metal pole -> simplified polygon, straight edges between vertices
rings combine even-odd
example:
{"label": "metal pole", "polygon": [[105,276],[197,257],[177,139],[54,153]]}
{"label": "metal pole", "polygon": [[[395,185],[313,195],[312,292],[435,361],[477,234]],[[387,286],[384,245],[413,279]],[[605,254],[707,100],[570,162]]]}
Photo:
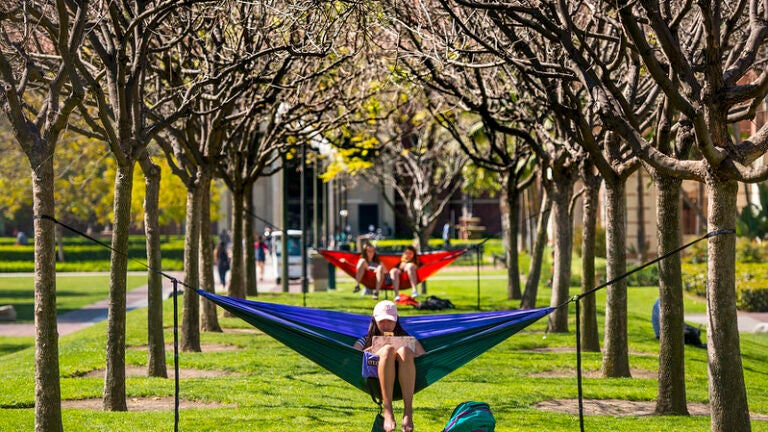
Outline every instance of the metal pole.
{"label": "metal pole", "polygon": [[481,245],[482,244],[479,244],[475,246],[476,263],[477,275],[477,309],[480,310],[480,258],[479,249]]}
{"label": "metal pole", "polygon": [[174,379],[175,383],[175,387],[174,422],[174,431],[178,432],[179,420],[179,378],[178,343],[178,300],[177,302],[178,294],[178,280],[174,278],[172,279],[173,289],[173,313],[174,317],[173,332],[174,358],[174,367],[175,375]]}
{"label": "metal pole", "polygon": [[303,296],[303,303],[306,307],[306,295],[308,291],[308,278],[307,239],[306,214],[306,167],[306,150],[307,144],[302,145],[301,158],[300,189],[300,215],[301,237],[301,284]]}
{"label": "metal pole", "polygon": [[311,178],[312,184],[313,206],[313,221],[312,225],[313,231],[313,239],[312,243],[315,250],[319,249],[321,243],[320,239],[321,233],[319,219],[319,194],[317,184],[318,167],[319,157],[314,157],[312,164],[312,174]]}

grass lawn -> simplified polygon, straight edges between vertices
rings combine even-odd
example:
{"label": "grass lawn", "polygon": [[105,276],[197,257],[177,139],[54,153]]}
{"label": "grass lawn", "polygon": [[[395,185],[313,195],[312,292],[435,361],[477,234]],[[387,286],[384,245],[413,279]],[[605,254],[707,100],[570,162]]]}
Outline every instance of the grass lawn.
{"label": "grass lawn", "polygon": [[[109,289],[109,276],[103,274],[81,275],[70,275],[58,273],[57,278],[57,313],[61,315],[105,299],[108,295]],[[0,305],[13,305],[17,313],[17,323],[34,323],[34,282],[33,277],[9,274],[0,276]],[[0,337],[0,355],[34,345],[34,339],[30,337]],[[127,279],[128,291],[146,284],[146,276],[129,275]]]}
{"label": "grass lawn", "polygon": [[[179,353],[181,370],[215,371],[212,377],[182,378],[180,394],[182,400],[229,406],[181,410],[179,430],[194,431],[367,431],[378,409],[366,395],[260,332],[253,332],[248,324],[236,318],[221,318],[224,334],[202,334],[203,353]],[[497,431],[579,431],[578,416],[542,411],[532,406],[539,401],[577,398],[574,334],[546,334],[546,319],[541,320],[416,395],[414,420],[419,431],[441,431],[456,404],[471,399],[490,403],[498,422]],[[654,401],[658,389],[654,373],[658,368],[658,346],[650,322],[650,310],[658,294],[655,288],[630,288],[628,305],[630,364],[636,379],[601,379],[588,374],[583,385],[585,399],[621,399],[635,401]],[[61,397],[67,400],[102,397],[104,374],[86,375],[89,371],[104,369],[105,326],[104,322],[60,339]],[[33,347],[0,356],[3,366],[0,376],[4,391],[0,392],[0,430],[31,431],[34,422]],[[162,411],[134,411],[115,413],[84,409],[64,409],[65,430],[108,431],[164,431],[173,430],[173,408]],[[584,420],[587,431],[700,431],[710,429],[708,416],[672,417],[589,416]],[[768,414],[768,394],[763,387],[768,375],[768,335],[742,334],[741,344],[750,408],[752,413]],[[429,281],[429,293],[452,300],[459,312],[475,312],[477,288],[473,270],[460,273],[446,268],[439,276],[462,275],[450,281],[442,278]],[[341,277],[335,291],[307,294],[307,306],[369,314],[375,302],[352,293],[350,279]],[[686,382],[689,402],[707,403],[707,351],[686,346]],[[127,334],[127,364],[143,367],[147,364],[145,310],[129,312]],[[127,380],[128,398],[173,397],[174,380],[130,376]],[[481,281],[481,306],[483,310],[514,308],[519,302],[505,301],[505,280],[496,275]],[[302,294],[261,294],[258,300],[302,305]],[[601,356],[597,353],[583,354],[584,373],[600,370]],[[172,342],[172,301],[165,302],[166,342]],[[686,312],[703,311],[701,300],[686,298]],[[752,431],[768,431],[768,422],[754,420]],[[549,290],[541,289],[539,305],[548,305]],[[605,292],[598,293],[601,329]],[[401,314],[438,313],[401,308]],[[173,351],[167,353],[169,371],[173,366]],[[573,331],[575,307],[569,306]],[[395,402],[396,419],[403,406]]]}

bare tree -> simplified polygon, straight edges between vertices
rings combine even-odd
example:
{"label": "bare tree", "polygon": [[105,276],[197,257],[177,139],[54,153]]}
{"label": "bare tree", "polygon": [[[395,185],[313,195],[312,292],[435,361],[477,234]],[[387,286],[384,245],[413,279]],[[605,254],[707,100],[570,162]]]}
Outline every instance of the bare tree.
{"label": "bare tree", "polygon": [[165,350],[163,316],[162,277],[159,271],[162,267],[162,263],[159,215],[160,187],[161,173],[160,169],[151,159],[148,153],[144,153],[139,162],[145,177],[145,187],[146,191],[144,205],[145,214],[144,219],[148,265],[148,294],[147,319],[148,341],[148,376],[167,378],[167,371],[165,359]]}
{"label": "bare tree", "polygon": [[[764,125],[747,139],[735,144],[728,133],[728,124],[753,117],[768,91],[768,74],[764,71],[762,50],[767,30],[760,17],[767,13],[764,2],[748,0],[728,9],[718,2],[678,2],[674,1],[604,4],[605,15],[579,2],[522,2],[518,7],[498,6],[505,19],[528,25],[562,47],[576,77],[589,92],[591,104],[605,126],[621,136],[646,162],[670,176],[705,183],[709,198],[708,223],[710,231],[731,230],[735,227],[737,182],[755,182],[768,178],[768,168],[750,166],[768,150],[768,125]],[[740,356],[735,297],[735,236],[726,234],[709,238],[708,313],[709,386],[713,431],[750,430],[749,413]],[[623,91],[620,82],[626,78],[609,72],[614,60],[604,57],[605,52],[622,53],[629,49],[626,60],[637,71],[640,66],[662,92],[681,123],[691,123],[699,160],[691,160],[674,153],[666,154],[644,137],[648,124],[637,116],[638,100]],[[674,315],[674,307],[661,313]],[[490,7],[485,2],[476,6]]]}
{"label": "bare tree", "polygon": [[35,300],[35,431],[63,431],[61,412],[58,352],[58,337],[56,316],[55,231],[53,220],[54,212],[54,178],[53,161],[56,145],[62,132],[67,125],[70,115],[83,98],[84,89],[75,72],[73,57],[80,48],[87,22],[86,17],[88,2],[78,5],[60,1],[44,3],[21,2],[5,3],[0,7],[0,105],[8,119],[14,135],[30,162],[33,191],[35,266],[34,288]]}
{"label": "bare tree", "polygon": [[[185,8],[190,2],[172,0],[168,2],[148,2],[135,1],[101,4],[87,11],[91,31],[86,34],[86,42],[73,60],[79,75],[88,88],[87,99],[80,104],[78,112],[89,128],[78,131],[99,138],[107,142],[117,162],[117,173],[115,182],[113,230],[111,248],[116,251],[127,251],[133,176],[136,162],[140,159],[152,137],[175,117],[182,115],[184,108],[159,122],[149,122],[148,110],[159,110],[167,101],[161,90],[147,91],[146,82],[150,54],[170,49],[172,44],[166,44],[166,38],[172,42],[176,40],[174,36],[187,28],[164,27],[170,16],[177,12],[189,14]],[[127,256],[121,253],[113,253],[111,258],[108,330],[106,353],[106,366],[104,392],[104,409],[122,411],[127,409],[125,398],[125,327]],[[168,88],[168,93],[181,90]]]}
{"label": "bare tree", "polygon": [[[462,170],[468,159],[452,136],[440,123],[447,124],[445,112],[434,118],[429,115],[422,121],[426,107],[421,105],[422,112],[418,113],[418,102],[403,107],[394,114],[393,123],[385,123],[384,129],[393,131],[398,135],[386,137],[386,132],[381,130],[382,144],[379,148],[378,162],[362,174],[373,184],[379,183],[383,191],[388,187],[393,189],[405,207],[405,217],[400,219],[406,223],[413,233],[415,246],[419,251],[428,250],[428,240],[436,225],[440,216],[454,194],[462,185]],[[384,197],[390,207],[396,208],[396,202],[385,194]]]}
{"label": "bare tree", "polygon": [[[305,146],[346,115],[343,109],[345,103],[364,95],[351,96],[350,90],[344,84],[355,71],[346,70],[343,66],[355,56],[359,48],[360,21],[356,5],[342,5],[315,7],[314,3],[297,1],[277,7],[264,7],[265,19],[263,27],[265,44],[263,51],[256,51],[248,66],[252,82],[247,92],[239,99],[237,112],[232,115],[233,127],[226,133],[220,155],[217,159],[217,172],[233,195],[233,258],[229,296],[245,297],[242,241],[244,237],[242,221],[245,217],[245,195],[258,178],[270,175],[284,167],[275,163],[288,154],[294,158],[300,146]],[[283,277],[284,289],[287,289],[287,278]]]}

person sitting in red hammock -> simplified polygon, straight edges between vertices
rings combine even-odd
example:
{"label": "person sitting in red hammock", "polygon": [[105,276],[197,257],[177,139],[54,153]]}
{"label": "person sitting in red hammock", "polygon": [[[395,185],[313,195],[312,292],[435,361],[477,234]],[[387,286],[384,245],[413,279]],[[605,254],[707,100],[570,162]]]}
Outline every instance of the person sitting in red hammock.
{"label": "person sitting in red hammock", "polygon": [[[379,356],[378,369],[378,377],[383,408],[384,426],[385,431],[393,431],[396,427],[392,404],[395,381],[396,377],[400,383],[403,405],[402,432],[412,432],[414,427],[412,404],[415,387],[416,371],[414,359],[426,352],[420,342],[417,339],[413,350],[404,346],[396,349],[388,344],[381,347],[374,352]],[[367,334],[356,341],[354,347],[360,350],[373,351],[372,345],[374,336],[410,336],[399,323],[397,308],[393,302],[385,300],[380,302],[375,306]]]}
{"label": "person sitting in red hammock", "polygon": [[356,284],[353,292],[360,292],[360,282],[365,274],[366,271],[373,271],[375,274],[376,284],[373,299],[378,299],[379,293],[383,285],[386,273],[386,269],[382,263],[377,253],[374,245],[370,243],[365,243],[359,259],[356,266]]}
{"label": "person sitting in red hammock", "polygon": [[399,300],[400,277],[401,273],[405,273],[407,275],[412,287],[412,297],[414,298],[418,296],[417,284],[418,284],[418,278],[416,270],[420,265],[416,248],[410,245],[405,247],[398,266],[390,270],[390,276],[392,280],[395,298],[395,302]]}

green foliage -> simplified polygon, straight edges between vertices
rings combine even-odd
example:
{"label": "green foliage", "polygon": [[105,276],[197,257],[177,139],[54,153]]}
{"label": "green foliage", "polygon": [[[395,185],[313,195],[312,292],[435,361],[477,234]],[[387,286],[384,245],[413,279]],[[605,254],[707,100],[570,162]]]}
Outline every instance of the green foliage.
{"label": "green foliage", "polygon": [[462,172],[464,179],[462,190],[473,196],[478,197],[485,193],[491,197],[495,197],[502,187],[498,173],[489,170],[470,162],[463,167]]}
{"label": "green foliage", "polygon": [[629,286],[659,286],[659,270],[658,265],[651,265],[638,272],[634,273],[627,278]]}
{"label": "green foliage", "polygon": [[[185,223],[186,214],[187,189],[179,177],[173,173],[166,159],[157,157],[152,159],[161,169],[159,200],[161,204],[161,210],[158,218],[160,226],[167,226],[173,224],[180,227]],[[135,169],[134,174],[132,197],[131,212],[133,219],[132,225],[142,229],[144,225],[144,204],[146,193],[144,174],[141,169]],[[216,187],[211,189],[211,217],[218,217],[218,195]]]}
{"label": "green foliage", "polygon": [[[768,268],[761,262],[746,263],[738,262],[736,266],[736,283],[737,309],[752,312],[768,312]],[[684,289],[691,294],[702,298],[706,298],[706,275],[707,269],[705,263],[693,264],[689,263],[682,266]]]}
{"label": "green foliage", "polygon": [[[65,237],[64,244],[65,257],[66,261],[56,263],[56,269],[61,272],[84,271],[110,271],[110,249],[81,237]],[[0,245],[0,273],[17,272],[34,272],[34,245],[17,246],[8,241],[2,241]],[[163,270],[183,270],[184,238],[167,237],[162,240],[161,244],[163,263]],[[146,270],[146,241],[144,236],[136,235],[130,237],[128,251],[128,262],[129,270],[134,271]]]}
{"label": "green foliage", "polygon": [[760,204],[752,203],[742,209],[738,216],[736,229],[739,236],[743,236],[752,239],[764,239],[768,233],[768,212],[765,211],[768,209],[768,186],[765,182],[757,184]]}
{"label": "green foliage", "polygon": [[683,261],[693,264],[706,263],[708,255],[707,242],[701,241],[703,242],[698,242],[693,245],[686,250],[682,252],[682,257]]}
{"label": "green foliage", "polygon": [[765,262],[766,258],[768,258],[768,244],[764,243],[760,243],[740,236],[737,240],[736,249],[736,260],[740,263],[756,263]]}
{"label": "green foliage", "polygon": [[[595,257],[606,258],[606,239],[605,228],[599,225],[596,227],[595,240]],[[576,256],[580,257],[582,253],[583,226],[581,225],[575,227],[573,235],[573,251]]]}
{"label": "green foliage", "polygon": [[737,303],[738,309],[750,312],[768,312],[768,285],[761,288],[743,288],[737,290]]}

